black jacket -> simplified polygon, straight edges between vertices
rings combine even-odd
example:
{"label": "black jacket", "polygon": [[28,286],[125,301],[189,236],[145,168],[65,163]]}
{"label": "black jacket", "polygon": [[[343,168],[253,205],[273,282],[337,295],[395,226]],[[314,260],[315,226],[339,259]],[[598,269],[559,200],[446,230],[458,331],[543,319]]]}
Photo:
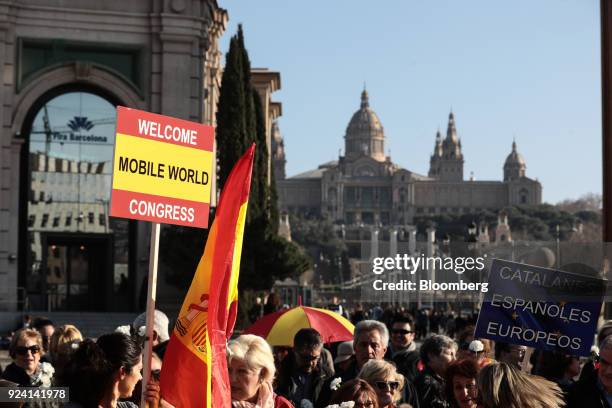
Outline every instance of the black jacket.
{"label": "black jacket", "polygon": [[353,356],[350,364],[346,371],[341,371],[337,370],[336,374],[326,380],[323,385],[320,393],[317,399],[316,398],[315,408],[321,408],[326,407],[331,399],[332,393],[333,393],[330,387],[331,383],[334,379],[339,377],[342,379],[342,383],[356,378],[359,372],[359,371],[355,357]]}
{"label": "black jacket", "polygon": [[[18,366],[14,363],[11,363],[4,371],[2,374],[3,379],[16,383],[21,387],[40,387],[40,383],[35,384],[30,376],[26,373],[24,369]],[[23,408],[58,408],[61,404],[57,402],[37,401],[33,401],[24,403]]]}
{"label": "black jacket", "polygon": [[567,404],[565,408],[611,408],[602,389],[598,386],[598,373],[596,369],[591,372],[587,372],[585,376],[581,376],[578,382],[574,383],[569,389],[566,399]]}
{"label": "black jacket", "polygon": [[14,363],[10,363],[12,364],[8,365],[2,375],[3,379],[16,383],[21,387],[28,387],[33,386],[31,383],[31,377],[26,373],[24,369],[18,366]]}
{"label": "black jacket", "polygon": [[419,404],[421,408],[447,408],[450,406],[445,397],[444,387],[445,388],[444,380],[435,373],[428,366],[420,374],[418,374],[414,382],[419,400]]}
{"label": "black jacket", "polygon": [[314,404],[321,393],[324,384],[334,373],[329,372],[326,364],[322,364],[320,359],[317,365],[317,369],[310,374],[310,390],[306,392],[306,395],[301,394],[305,391],[300,389],[301,385],[297,379],[298,371],[294,352],[292,350],[284,359],[279,370],[278,380],[278,384],[276,389],[276,393],[286,398],[292,402],[294,406],[299,407],[302,399],[307,399]]}

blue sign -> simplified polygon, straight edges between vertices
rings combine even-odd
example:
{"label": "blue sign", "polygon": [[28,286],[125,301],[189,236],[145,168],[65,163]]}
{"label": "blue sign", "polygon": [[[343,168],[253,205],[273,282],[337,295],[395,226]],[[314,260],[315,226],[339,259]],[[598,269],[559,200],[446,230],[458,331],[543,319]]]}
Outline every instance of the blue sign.
{"label": "blue sign", "polygon": [[494,259],[490,269],[488,291],[482,304],[474,337],[486,338],[507,343],[523,345],[549,351],[560,351],[573,355],[588,356],[590,352],[605,291],[605,282],[595,277],[582,275],[507,261]]}

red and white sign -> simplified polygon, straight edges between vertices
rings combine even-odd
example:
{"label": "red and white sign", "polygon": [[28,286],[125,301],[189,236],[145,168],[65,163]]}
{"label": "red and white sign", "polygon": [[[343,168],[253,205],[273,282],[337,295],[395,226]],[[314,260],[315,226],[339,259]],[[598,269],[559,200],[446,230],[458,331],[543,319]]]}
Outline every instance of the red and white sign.
{"label": "red and white sign", "polygon": [[208,227],[213,157],[214,127],[174,118],[119,106],[117,110],[117,127],[113,165],[113,176],[110,215],[117,217],[204,228]]}

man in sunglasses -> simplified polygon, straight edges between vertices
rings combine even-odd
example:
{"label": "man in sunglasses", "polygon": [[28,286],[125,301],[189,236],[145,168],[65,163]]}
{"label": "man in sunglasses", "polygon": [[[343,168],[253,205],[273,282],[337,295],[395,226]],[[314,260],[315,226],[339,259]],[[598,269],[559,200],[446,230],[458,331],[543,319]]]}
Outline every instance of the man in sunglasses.
{"label": "man in sunglasses", "polygon": [[567,396],[567,403],[566,408],[581,408],[585,407],[594,408],[612,408],[612,336],[608,336],[603,339],[599,346],[599,355],[595,360],[595,371],[580,377],[579,381],[572,385]]}
{"label": "man in sunglasses", "polygon": [[414,322],[412,318],[408,316],[401,316],[394,319],[391,326],[391,337],[389,347],[386,355],[386,359],[391,359],[397,353],[405,350],[412,351],[416,351],[417,348],[414,342],[415,333],[414,328]]}
{"label": "man in sunglasses", "polygon": [[321,361],[325,353],[321,336],[317,330],[310,328],[306,328],[298,331],[294,337],[293,350],[283,359],[279,372],[276,393],[290,400],[297,408],[309,403],[313,405],[319,395],[326,380],[333,375],[328,366]]}
{"label": "man in sunglasses", "polygon": [[495,341],[495,360],[506,363],[520,369],[524,359],[528,347],[522,345],[518,345]]}
{"label": "man in sunglasses", "polygon": [[414,322],[412,318],[408,316],[401,316],[394,320],[391,327],[391,337],[389,347],[385,359],[395,363],[400,373],[405,376],[408,381],[412,382],[418,373],[417,367],[417,363],[419,359],[419,354],[416,343],[414,341],[415,334],[414,327]]}

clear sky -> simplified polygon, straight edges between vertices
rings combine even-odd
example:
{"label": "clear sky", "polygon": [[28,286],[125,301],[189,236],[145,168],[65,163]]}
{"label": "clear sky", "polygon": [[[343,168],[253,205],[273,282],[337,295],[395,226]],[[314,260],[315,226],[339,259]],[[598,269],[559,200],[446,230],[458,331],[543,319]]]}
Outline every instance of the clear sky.
{"label": "clear sky", "polygon": [[337,158],[349,119],[359,107],[359,98],[365,82],[370,96],[370,105],[381,119],[393,161],[414,172],[427,174],[437,128],[445,134],[450,108],[454,112],[465,159],[464,172],[466,180],[473,171],[477,180],[499,180],[503,178],[502,166],[515,137],[520,152],[527,162],[527,176],[539,179],[543,186],[543,201],[554,203],[566,198],[576,198],[588,192],[601,193],[601,97],[599,0],[522,0],[510,1],[470,0],[423,0],[366,2],[361,0],[305,1],[269,0],[219,0],[219,5],[229,11],[229,23],[220,48],[225,52],[239,22],[243,24],[246,42],[253,67],[266,67],[281,73],[282,89],[272,97],[283,104],[283,114],[278,123],[286,142],[287,174],[291,176]]}

